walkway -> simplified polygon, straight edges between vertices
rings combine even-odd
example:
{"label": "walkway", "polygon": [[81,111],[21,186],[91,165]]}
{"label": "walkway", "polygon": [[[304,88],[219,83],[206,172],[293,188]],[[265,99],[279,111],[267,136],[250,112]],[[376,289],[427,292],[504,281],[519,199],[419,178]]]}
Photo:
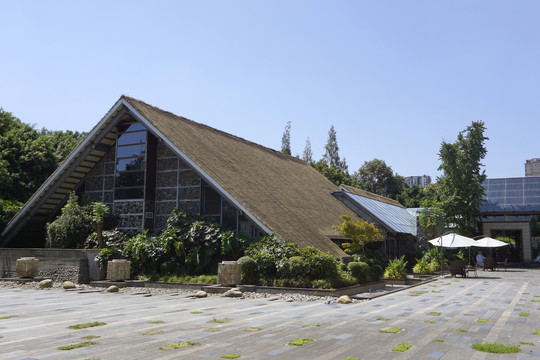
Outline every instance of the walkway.
{"label": "walkway", "polygon": [[[49,290],[0,289],[0,359],[219,359],[226,354],[240,354],[242,359],[344,359],[350,357],[365,359],[540,359],[540,335],[534,335],[535,330],[540,330],[540,270],[509,268],[507,272],[479,272],[479,278],[446,278],[362,303],[349,305],[274,301],[224,298],[215,296],[202,299],[193,299],[169,295],[146,297],[139,295],[96,293],[83,293]],[[502,355],[483,353],[471,349],[472,343],[492,342],[520,346],[521,353]],[[107,325],[78,330],[67,329],[71,325],[103,321]],[[164,346],[188,341],[197,344],[171,350],[160,350]],[[93,341],[95,344],[70,350],[58,350],[58,347]],[[302,346],[287,345],[290,340],[308,338],[314,340]],[[408,344],[413,346],[405,352],[392,351],[397,344]],[[398,333],[382,333],[381,329],[398,328]]]}

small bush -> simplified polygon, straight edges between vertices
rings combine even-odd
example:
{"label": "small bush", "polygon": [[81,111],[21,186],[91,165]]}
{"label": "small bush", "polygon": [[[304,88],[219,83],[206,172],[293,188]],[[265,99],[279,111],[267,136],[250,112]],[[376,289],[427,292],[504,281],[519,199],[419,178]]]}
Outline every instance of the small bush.
{"label": "small bush", "polygon": [[350,262],[348,265],[348,269],[353,277],[357,279],[359,283],[363,283],[371,281],[371,277],[370,268],[368,264],[364,262]]}
{"label": "small bush", "polygon": [[62,248],[82,248],[86,239],[94,230],[92,223],[92,215],[89,206],[80,206],[78,203],[78,198],[73,191],[70,195],[66,204],[62,209],[61,215],[52,222],[46,224],[47,238],[47,242],[52,246],[58,246]]}
{"label": "small bush", "polygon": [[242,274],[241,276],[242,280],[242,284],[246,284],[257,285],[259,282],[257,271],[257,264],[250,256],[245,256],[238,259],[238,263],[241,264],[241,270]]}
{"label": "small bush", "polygon": [[495,343],[487,343],[481,344],[477,343],[472,345],[472,349],[484,352],[493,353],[516,353],[520,352],[520,348],[517,346],[506,346],[501,344]]}
{"label": "small bush", "polygon": [[404,256],[400,257],[402,258],[390,260],[389,264],[386,268],[384,274],[386,278],[398,279],[402,279],[406,278],[407,275],[406,270],[407,263],[404,259]]}

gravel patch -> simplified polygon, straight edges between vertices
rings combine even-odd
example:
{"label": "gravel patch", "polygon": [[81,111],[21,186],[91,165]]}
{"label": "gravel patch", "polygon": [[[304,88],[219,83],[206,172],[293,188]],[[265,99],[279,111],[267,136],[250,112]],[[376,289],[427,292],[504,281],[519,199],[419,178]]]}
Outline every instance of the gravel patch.
{"label": "gravel patch", "polygon": [[[254,299],[267,299],[271,301],[298,302],[317,302],[329,304],[335,303],[338,297],[330,296],[315,296],[293,293],[275,293],[270,294],[266,293],[248,292],[244,292],[242,297],[238,298],[230,298],[231,300]],[[0,281],[0,288],[8,288],[31,289],[46,291],[64,291],[87,292],[105,292],[106,288],[92,286],[85,284],[76,284],[76,289],[66,290],[62,290],[62,282],[54,281],[52,287],[43,289],[39,288],[37,281],[30,281],[26,282],[18,281]],[[196,291],[189,289],[174,288],[174,289],[169,288],[131,287],[123,287],[119,289],[119,293],[130,294],[136,296],[174,296],[189,297],[194,295]],[[360,303],[368,300],[352,299],[353,303]],[[221,294],[216,294],[208,293],[208,296],[221,296]]]}

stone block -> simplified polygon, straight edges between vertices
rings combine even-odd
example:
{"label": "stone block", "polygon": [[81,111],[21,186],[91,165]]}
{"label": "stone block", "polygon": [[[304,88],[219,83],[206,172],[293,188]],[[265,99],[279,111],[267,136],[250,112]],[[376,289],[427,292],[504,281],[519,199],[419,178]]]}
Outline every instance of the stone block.
{"label": "stone block", "polygon": [[218,283],[224,286],[229,286],[236,285],[241,283],[241,265],[236,261],[224,261],[218,264]]}
{"label": "stone block", "polygon": [[16,260],[16,272],[17,276],[27,278],[32,278],[38,275],[38,271],[39,263],[39,259],[32,257],[23,257]]}
{"label": "stone block", "polygon": [[107,265],[107,280],[112,281],[122,281],[130,279],[130,272],[131,262],[127,260],[123,259],[114,259],[116,260],[109,261]]}

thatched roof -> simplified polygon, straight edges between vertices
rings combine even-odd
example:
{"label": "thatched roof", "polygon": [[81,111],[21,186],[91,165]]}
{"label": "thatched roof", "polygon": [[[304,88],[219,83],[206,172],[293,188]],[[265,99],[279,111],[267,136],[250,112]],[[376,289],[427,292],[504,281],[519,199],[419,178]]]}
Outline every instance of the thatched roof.
{"label": "thatched roof", "polygon": [[134,98],[122,96],[118,101],[66,160],[24,206],[4,231],[8,242],[23,226],[28,227],[32,217],[44,220],[60,207],[62,200],[70,190],[76,188],[78,182],[83,181],[84,176],[114,141],[114,124],[126,112],[146,125],[151,132],[163,141],[185,161],[192,165],[201,177],[264,230],[273,233],[282,240],[295,243],[302,247],[311,245],[338,257],[347,255],[330,239],[342,237],[332,226],[341,221],[340,215],[345,214],[357,218],[350,209],[331,194],[340,189],[305,162],[296,158],[159,109]]}
{"label": "thatched roof", "polygon": [[302,247],[311,245],[337,256],[346,256],[344,252],[329,239],[341,236],[332,226],[341,221],[340,214],[355,216],[353,212],[330,194],[340,189],[304,161],[282,153],[159,109],[136,99],[124,97],[131,105],[177,148],[197,165],[201,170],[218,184],[229,195],[233,198],[280,239],[295,243]]}

